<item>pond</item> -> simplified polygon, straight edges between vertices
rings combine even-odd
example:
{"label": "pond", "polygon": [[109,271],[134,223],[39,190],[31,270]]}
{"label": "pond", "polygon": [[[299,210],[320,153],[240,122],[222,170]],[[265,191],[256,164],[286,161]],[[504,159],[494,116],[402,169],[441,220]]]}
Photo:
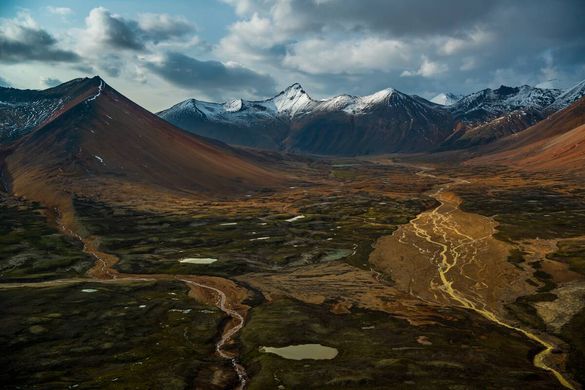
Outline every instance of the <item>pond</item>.
{"label": "pond", "polygon": [[186,258],[179,260],[180,263],[199,264],[210,264],[215,262],[219,259],[213,258]]}
{"label": "pond", "polygon": [[290,360],[301,360],[305,359],[318,360],[329,360],[335,358],[339,351],[335,348],[324,346],[320,344],[302,344],[300,345],[292,345],[280,348],[276,347],[268,347],[262,346],[259,350],[264,353],[271,353]]}

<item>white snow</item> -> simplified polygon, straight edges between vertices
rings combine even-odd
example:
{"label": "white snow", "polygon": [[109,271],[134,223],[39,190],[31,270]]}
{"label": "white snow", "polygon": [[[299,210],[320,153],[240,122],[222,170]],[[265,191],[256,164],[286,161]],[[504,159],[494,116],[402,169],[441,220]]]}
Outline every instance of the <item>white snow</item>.
{"label": "white snow", "polygon": [[252,126],[260,120],[272,120],[281,118],[290,119],[319,111],[328,112],[343,111],[355,115],[359,115],[388,100],[396,91],[390,88],[384,89],[373,94],[365,96],[340,95],[329,99],[319,100],[312,99],[304,90],[300,84],[296,83],[286,89],[271,99],[260,101],[245,101],[241,99],[234,99],[221,104],[190,99],[182,102],[158,114],[165,119],[177,118],[192,115],[204,116],[211,121],[235,124],[242,126]]}
{"label": "white snow", "polygon": [[[160,116],[172,122],[174,118],[197,116],[205,117],[210,121],[247,127],[254,126],[265,121],[269,124],[275,120],[289,120],[320,112],[343,112],[353,115],[363,115],[382,105],[393,105],[410,97],[391,88],[387,88],[366,96],[339,95],[328,99],[318,100],[312,99],[299,84],[295,83],[274,97],[266,100],[258,101],[250,101],[235,99],[222,103],[207,102],[191,99],[182,102],[160,113]],[[453,110],[464,113],[476,110],[484,110],[496,117],[518,110],[534,108],[540,110],[550,105],[558,98],[566,97],[567,101],[574,101],[576,97],[585,95],[585,81],[561,95],[561,90],[538,88],[525,85],[517,88],[510,88],[511,92],[497,94],[498,90],[486,89],[463,97],[450,93],[441,93],[434,97],[431,101],[448,107]],[[424,105],[424,100],[420,99],[415,102]]]}
{"label": "white snow", "polygon": [[319,102],[313,101],[298,83],[288,88],[272,99],[272,103],[276,109],[277,113],[286,114],[291,117],[293,117],[300,113],[308,111],[316,106]]}
{"label": "white snow", "polygon": [[241,110],[243,106],[243,102],[242,99],[234,99],[225,103],[224,104],[224,108],[226,112],[236,112]]}
{"label": "white snow", "polygon": [[97,289],[82,289],[81,291],[85,293],[94,293],[98,291]]}
{"label": "white snow", "polygon": [[179,309],[170,309],[169,312],[179,312],[185,314],[191,313],[192,309],[183,309],[185,310]]}
{"label": "white snow", "polygon": [[585,79],[572,87],[568,89],[558,96],[556,100],[549,107],[558,110],[562,109],[570,105],[584,96],[585,96]]}
{"label": "white snow", "polygon": [[548,106],[555,101],[561,92],[560,90],[536,88],[526,85],[517,88],[501,87],[506,89],[503,94],[497,92],[501,89],[496,90],[488,89],[476,92],[466,96],[451,106],[452,109],[464,113],[468,113],[477,110],[481,110],[489,113],[495,118],[502,115],[505,115],[513,111],[530,109],[541,110]]}
{"label": "white snow", "polygon": [[248,241],[253,241],[266,240],[270,238],[271,237],[266,236],[268,237],[263,237],[253,238]]}
{"label": "white snow", "polygon": [[104,162],[103,158],[97,155],[94,155],[95,158],[103,164],[104,164]]}
{"label": "white snow", "polygon": [[452,105],[462,98],[464,96],[454,94],[452,93],[440,93],[431,99],[430,101],[434,103],[446,106],[448,106]]}
{"label": "white snow", "polygon": [[98,90],[97,94],[87,99],[86,102],[89,102],[94,100],[101,95],[103,87],[103,82],[104,81],[100,80],[100,85],[98,86]]}
{"label": "white snow", "polygon": [[284,221],[291,223],[289,222],[294,222],[301,219],[303,219],[306,217],[303,215],[298,215],[300,216],[296,216],[289,219],[287,219]]}

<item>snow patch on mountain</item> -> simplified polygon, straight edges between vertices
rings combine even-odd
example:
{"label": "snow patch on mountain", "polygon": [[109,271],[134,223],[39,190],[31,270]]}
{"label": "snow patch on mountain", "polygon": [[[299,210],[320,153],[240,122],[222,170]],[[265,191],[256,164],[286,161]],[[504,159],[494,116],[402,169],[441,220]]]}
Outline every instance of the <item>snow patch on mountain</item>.
{"label": "snow patch on mountain", "polygon": [[449,106],[454,104],[462,98],[463,98],[463,95],[459,95],[451,93],[439,93],[439,94],[432,98],[430,101],[437,104],[445,106]]}
{"label": "snow patch on mountain", "polygon": [[547,108],[551,111],[555,111],[563,109],[585,96],[585,80],[584,80],[566,90],[556,98],[556,100]]}
{"label": "snow patch on mountain", "polygon": [[525,85],[520,87],[512,87],[502,86],[496,90],[487,89],[473,93],[468,95],[449,107],[456,116],[461,118],[465,121],[475,122],[495,119],[497,117],[518,110],[542,110],[554,102],[561,93],[561,90],[551,89],[542,89]]}
{"label": "snow patch on mountain", "polygon": [[29,101],[17,102],[3,102],[0,105],[0,142],[12,140],[17,138],[29,132],[48,119],[65,104],[65,100],[58,98],[52,99],[41,99]]}
{"label": "snow patch on mountain", "polygon": [[291,118],[299,114],[309,111],[317,105],[318,103],[309,97],[300,84],[295,83],[273,98],[262,103],[273,103],[277,113],[287,115]]}
{"label": "snow patch on mountain", "polygon": [[315,112],[331,112],[342,111],[354,115],[359,115],[367,112],[374,107],[390,99],[393,94],[398,93],[394,89],[388,88],[366,96],[341,95],[329,99],[319,100],[312,99],[305,91],[300,84],[295,83],[274,97],[263,101],[248,101],[240,99],[236,99],[223,103],[213,103],[191,99],[181,102],[174,106],[159,113],[161,117],[172,122],[179,117],[189,115],[195,115],[211,121],[248,126],[252,125],[252,121],[273,119],[288,120]]}
{"label": "snow patch on mountain", "polygon": [[224,108],[226,112],[236,112],[241,110],[243,106],[243,102],[242,99],[234,99],[229,101],[224,104]]}

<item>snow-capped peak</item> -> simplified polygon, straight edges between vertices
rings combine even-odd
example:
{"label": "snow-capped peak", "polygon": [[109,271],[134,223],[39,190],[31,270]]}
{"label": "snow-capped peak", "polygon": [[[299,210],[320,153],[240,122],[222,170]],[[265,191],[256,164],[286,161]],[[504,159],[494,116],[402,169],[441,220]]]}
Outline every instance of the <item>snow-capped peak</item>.
{"label": "snow-capped peak", "polygon": [[285,113],[291,116],[293,116],[299,113],[307,110],[315,106],[317,102],[311,99],[309,95],[304,90],[300,84],[295,83],[283,91],[272,99],[271,99],[278,113]]}
{"label": "snow-capped peak", "polygon": [[440,105],[449,106],[455,103],[461,99],[464,96],[451,93],[440,93],[434,97],[430,100],[432,102]]}
{"label": "snow-capped peak", "polygon": [[362,101],[362,103],[366,105],[379,103],[384,101],[391,96],[395,91],[395,90],[391,88],[388,88],[381,90],[370,95],[364,96],[358,99]]}
{"label": "snow-capped peak", "polygon": [[381,105],[388,105],[394,95],[401,97],[407,96],[391,88],[387,88],[366,96],[342,95],[322,100],[315,100],[310,97],[299,83],[294,83],[274,97],[263,101],[245,101],[241,99],[235,99],[222,103],[213,103],[190,99],[176,105],[160,113],[162,117],[166,119],[182,117],[195,114],[200,117],[204,117],[210,120],[227,123],[237,123],[244,126],[252,124],[257,120],[266,120],[271,118],[290,119],[315,112],[329,112],[342,111],[354,115],[364,114]]}
{"label": "snow-capped peak", "polygon": [[494,119],[499,116],[504,115],[513,111],[530,109],[535,110],[541,110],[555,102],[561,91],[553,89],[543,89],[525,85],[518,87],[501,86],[496,89],[485,89],[466,96],[454,104],[450,107],[456,116],[464,118],[471,118],[470,121],[477,122]]}
{"label": "snow-capped peak", "polygon": [[243,102],[242,99],[234,99],[227,102],[223,105],[226,112],[236,112],[241,110],[243,106]]}

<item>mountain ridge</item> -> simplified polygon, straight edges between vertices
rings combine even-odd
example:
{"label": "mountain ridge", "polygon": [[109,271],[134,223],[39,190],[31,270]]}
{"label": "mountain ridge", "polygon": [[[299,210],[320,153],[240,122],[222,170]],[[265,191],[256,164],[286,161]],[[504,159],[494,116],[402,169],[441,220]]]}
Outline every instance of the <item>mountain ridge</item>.
{"label": "mountain ridge", "polygon": [[[259,101],[233,100],[221,103],[202,102],[195,99],[188,99],[158,113],[164,119],[186,130],[236,145],[321,154],[336,154],[336,144],[341,155],[350,155],[400,151],[397,147],[410,151],[430,150],[440,137],[444,137],[452,125],[449,113],[438,105],[420,97],[407,95],[395,89],[387,88],[366,96],[341,95],[328,99],[317,100],[310,97],[299,83],[295,83],[269,99]],[[409,128],[415,134],[423,135],[408,142]],[[331,135],[332,145],[328,145],[325,135],[319,136],[319,132]],[[344,140],[338,126],[347,131],[348,135]],[[355,148],[348,147],[351,142]],[[330,126],[337,127],[335,132]]]}
{"label": "mountain ridge", "polygon": [[[489,143],[513,133],[522,131],[554,112],[551,108],[558,97],[566,95],[568,99],[556,105],[563,107],[571,103],[571,99],[579,93],[568,94],[560,90],[533,87],[526,85],[515,87],[502,86],[496,89],[489,88],[467,95],[448,105],[439,104],[414,95],[408,95],[390,87],[364,96],[343,94],[326,99],[317,100],[312,98],[299,83],[294,83],[273,97],[265,100],[253,101],[235,99],[220,103],[204,102],[194,99],[188,99],[158,113],[161,117],[186,130],[205,136],[219,139],[229,144],[295,152],[340,155],[354,155],[380,153],[428,152],[435,150],[455,150]],[[326,145],[328,136],[332,145]]]}

